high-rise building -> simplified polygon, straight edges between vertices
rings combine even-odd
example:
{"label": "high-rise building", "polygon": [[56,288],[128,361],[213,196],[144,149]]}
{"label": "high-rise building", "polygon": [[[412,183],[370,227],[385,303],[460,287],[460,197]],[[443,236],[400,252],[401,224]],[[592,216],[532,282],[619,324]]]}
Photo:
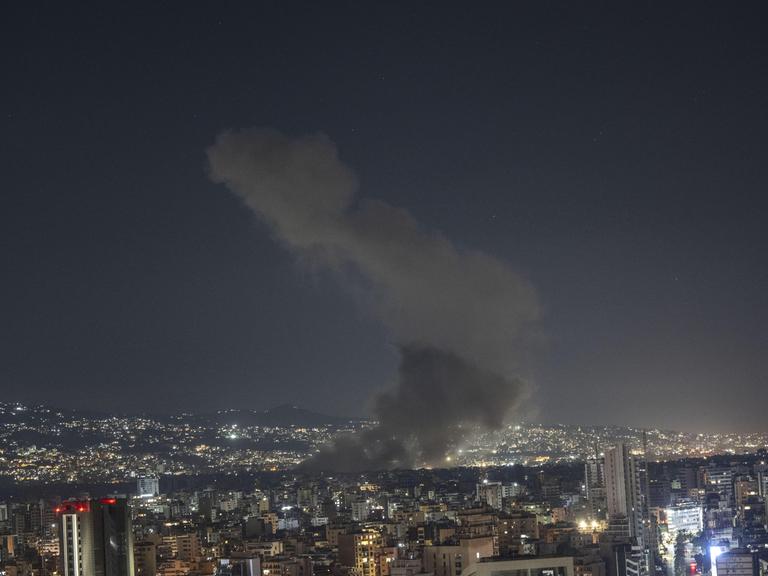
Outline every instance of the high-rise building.
{"label": "high-rise building", "polygon": [[757,472],[758,484],[758,488],[760,496],[764,498],[768,498],[768,471],[762,470],[762,469]]}
{"label": "high-rise building", "polygon": [[64,576],[134,576],[133,546],[129,507],[124,499],[105,498],[97,500],[67,501],[55,509],[58,517],[60,549],[60,573]]}
{"label": "high-rise building", "polygon": [[629,452],[625,444],[619,443],[616,447],[608,451],[605,456],[605,475],[606,497],[609,520],[625,517],[627,521],[629,537],[635,539],[640,546],[645,545],[644,530],[644,505],[643,488],[638,464],[636,460]]}
{"label": "high-rise building", "polygon": [[745,509],[749,509],[752,504],[760,497],[759,494],[760,491],[759,480],[750,476],[740,476],[734,480],[733,487],[733,491],[736,508],[741,519],[744,519]]}
{"label": "high-rise building", "polygon": [[594,458],[588,459],[585,464],[584,492],[589,505],[589,513],[592,518],[597,519],[604,519],[607,513],[605,478],[605,467],[603,458],[596,454]]}

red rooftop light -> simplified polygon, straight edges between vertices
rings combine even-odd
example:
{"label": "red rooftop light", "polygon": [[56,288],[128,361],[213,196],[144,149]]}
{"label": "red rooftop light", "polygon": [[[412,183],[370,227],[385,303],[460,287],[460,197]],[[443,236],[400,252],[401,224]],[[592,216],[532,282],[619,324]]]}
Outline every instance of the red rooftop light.
{"label": "red rooftop light", "polygon": [[55,512],[58,514],[66,512],[66,513],[79,512],[85,512],[90,511],[90,502],[86,500],[84,501],[73,501],[65,502],[56,508],[55,507]]}

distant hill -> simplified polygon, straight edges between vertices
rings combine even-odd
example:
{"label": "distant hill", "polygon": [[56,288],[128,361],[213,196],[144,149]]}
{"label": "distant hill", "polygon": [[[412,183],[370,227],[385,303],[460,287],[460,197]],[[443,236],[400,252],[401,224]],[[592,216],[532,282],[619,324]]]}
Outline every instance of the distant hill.
{"label": "distant hill", "polygon": [[353,422],[357,422],[361,420],[322,414],[296,406],[285,404],[263,411],[236,409],[224,410],[208,416],[214,421],[220,424],[237,424],[255,426],[295,426],[302,427],[341,426]]}
{"label": "distant hill", "polygon": [[[363,419],[327,415],[289,404],[283,404],[267,410],[227,409],[211,413],[194,413],[186,412],[162,415],[156,414],[141,414],[161,422],[184,420],[203,424],[207,423],[216,425],[239,424],[243,425],[275,427],[282,426],[312,427],[329,426],[342,426],[352,423],[361,423]],[[40,405],[24,407],[20,404],[0,402],[0,424],[19,422],[44,421],[49,423],[75,420],[76,418],[98,420],[117,416],[131,418],[141,415],[118,414],[78,409],[60,409]]]}

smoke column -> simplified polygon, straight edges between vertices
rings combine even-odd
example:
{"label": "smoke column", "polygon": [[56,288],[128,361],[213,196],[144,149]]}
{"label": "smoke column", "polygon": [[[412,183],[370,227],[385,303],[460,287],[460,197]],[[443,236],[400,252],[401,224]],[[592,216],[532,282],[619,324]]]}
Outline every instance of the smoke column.
{"label": "smoke column", "polygon": [[460,425],[479,425],[489,429],[497,429],[525,395],[526,387],[516,375],[520,370],[520,355],[528,330],[538,317],[537,297],[531,285],[502,261],[481,252],[456,248],[442,233],[422,228],[409,212],[380,201],[357,197],[358,183],[354,174],[339,158],[335,145],[324,134],[291,138],[273,130],[255,129],[220,134],[207,152],[211,180],[222,183],[272,228],[275,238],[309,265],[334,270],[342,284],[363,297],[359,300],[382,322],[399,348],[401,356],[397,386],[374,399],[374,413],[379,425],[355,437],[340,438],[307,463],[310,468],[343,471],[350,471],[440,464],[447,449],[459,439]]}

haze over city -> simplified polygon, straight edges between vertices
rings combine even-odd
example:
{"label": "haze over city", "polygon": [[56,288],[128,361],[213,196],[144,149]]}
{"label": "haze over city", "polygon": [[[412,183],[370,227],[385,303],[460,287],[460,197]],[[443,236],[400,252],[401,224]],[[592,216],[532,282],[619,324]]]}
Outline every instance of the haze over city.
{"label": "haze over city", "polygon": [[[12,89],[3,91],[1,143],[5,170],[2,216],[2,380],[5,399],[70,407],[91,404],[108,411],[165,413],[249,405],[260,410],[288,402],[343,416],[375,416],[375,395],[396,385],[401,347],[413,336],[477,360],[479,350],[505,362],[503,377],[521,381],[513,418],[577,424],[627,424],[697,431],[765,431],[766,263],[765,35],[752,11],[708,2],[667,6],[521,5],[472,10],[461,4],[234,4],[215,6],[10,6],[5,21],[3,66]],[[481,271],[460,261],[437,270],[409,270],[410,286],[370,264],[378,249],[348,235],[348,245],[366,250],[331,264],[309,255],[277,218],[228,191],[207,157],[223,133],[268,130],[289,142],[321,137],[348,176],[350,224],[361,206],[382,206],[412,220],[420,238],[446,244],[446,257],[490,259],[517,287],[488,280],[506,300],[486,300]],[[378,232],[403,243],[395,263],[409,253],[433,258],[384,227]],[[339,252],[338,235],[331,246],[305,228],[303,239]],[[394,308],[418,324],[418,330],[397,319]],[[448,325],[434,323],[445,310],[455,315]],[[500,340],[497,329],[516,333]]]}

